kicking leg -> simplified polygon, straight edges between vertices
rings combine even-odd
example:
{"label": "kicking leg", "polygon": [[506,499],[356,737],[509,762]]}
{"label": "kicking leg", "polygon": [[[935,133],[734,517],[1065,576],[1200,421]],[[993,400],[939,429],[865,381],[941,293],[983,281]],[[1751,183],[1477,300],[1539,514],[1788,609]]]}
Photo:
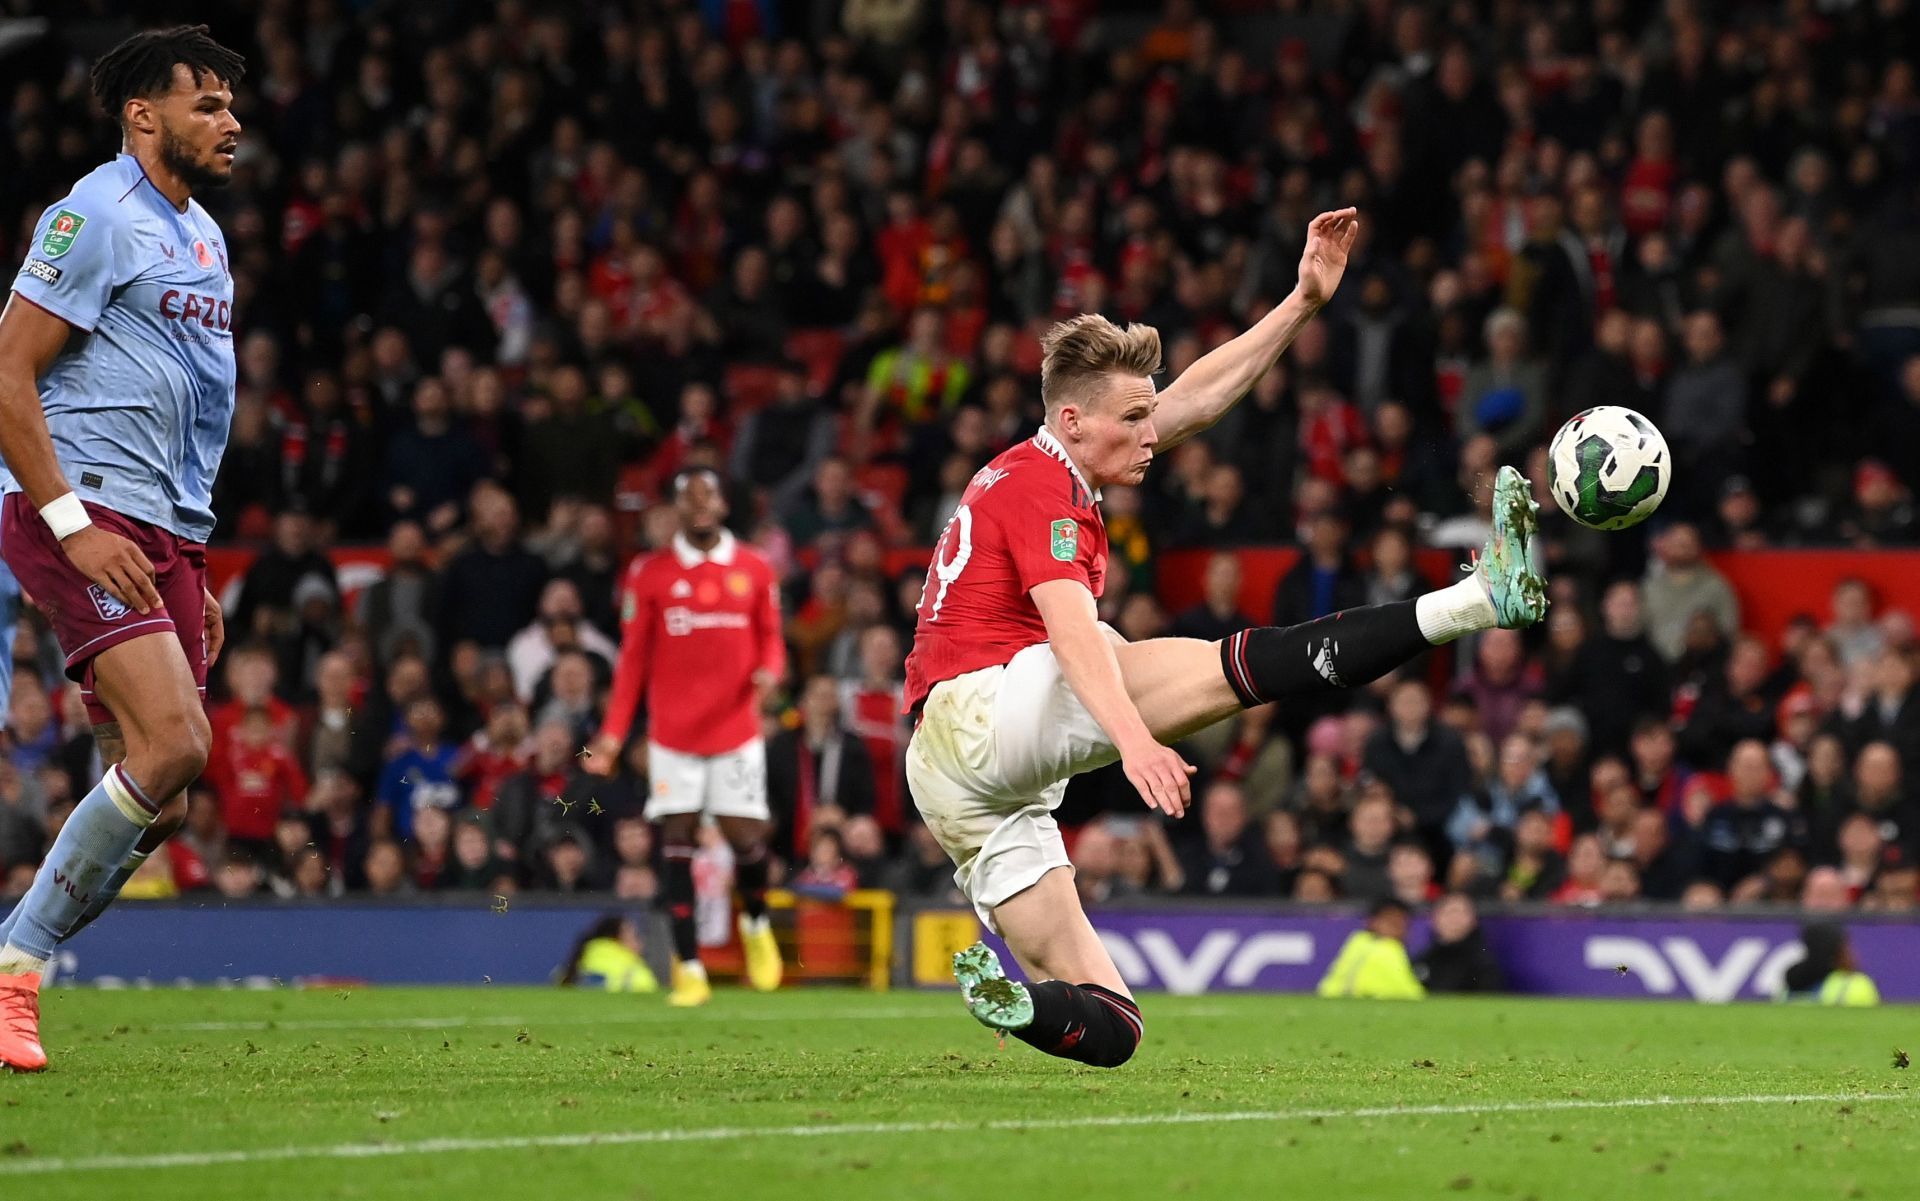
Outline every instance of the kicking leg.
{"label": "kicking leg", "polygon": [[993,908],[994,922],[1031,982],[1021,985],[1005,981],[991,950],[981,943],[956,956],[956,970],[970,1011],[985,1024],[1003,1030],[1049,1054],[1096,1066],[1116,1067],[1126,1062],[1139,1046],[1144,1028],[1140,1013],[1118,971],[1081,908],[1070,869],[1053,868],[1034,885]]}
{"label": "kicking leg", "polygon": [[1511,468],[1502,468],[1495,486],[1493,533],[1470,576],[1411,601],[1346,610],[1296,627],[1253,627],[1216,644],[1192,639],[1156,639],[1115,648],[1128,690],[1146,724],[1163,743],[1175,741],[1241,710],[1287,697],[1365,685],[1428,649],[1484,628],[1525,626],[1540,620],[1546,609],[1545,584],[1530,566],[1530,542],[1535,529],[1535,508],[1523,476]]}
{"label": "kicking leg", "polygon": [[717,820],[719,827],[735,854],[735,882],[741,898],[742,911],[738,923],[750,986],[759,991],[772,991],[778,988],[783,976],[783,964],[767,913],[768,867],[768,841],[772,828],[772,822],[755,818],[720,816]]}

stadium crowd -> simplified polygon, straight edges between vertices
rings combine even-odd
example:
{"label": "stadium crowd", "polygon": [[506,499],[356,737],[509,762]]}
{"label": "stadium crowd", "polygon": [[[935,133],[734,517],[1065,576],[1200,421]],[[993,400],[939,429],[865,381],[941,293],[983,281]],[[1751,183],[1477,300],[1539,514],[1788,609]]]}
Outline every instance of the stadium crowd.
{"label": "stadium crowd", "polygon": [[[1674,490],[1648,529],[1597,535],[1547,512],[1556,604],[1542,629],[1486,634],[1334,707],[1253,712],[1193,740],[1198,819],[1162,824],[1110,769],[1075,782],[1063,813],[1088,901],[1144,894],[1430,900],[1441,891],[1569,904],[1783,902],[1896,909],[1920,904],[1920,715],[1913,622],[1852,582],[1772,645],[1743,632],[1736,597],[1702,550],[1802,544],[1909,545],[1920,473],[1920,22],[1908,0],[1710,6],[1642,0],[1115,5],[846,0],[572,4],[272,0],[191,6],[251,62],[235,108],[247,130],[233,188],[213,202],[232,245],[241,379],[215,539],[259,548],[232,594],[213,702],[215,749],[183,832],[125,894],[595,890],[642,902],[657,892],[641,736],[611,781],[580,769],[619,637],[614,585],[626,557],[672,534],[662,486],[684,466],[714,466],[730,484],[734,524],[782,573],[794,670],[765,717],[782,874],[794,887],[951,897],[950,868],[904,795],[899,679],[923,572],[903,549],[930,544],[975,469],[1038,423],[1038,330],[1083,310],[1158,326],[1170,378],[1286,295],[1310,214],[1355,203],[1363,235],[1338,297],[1220,427],[1174,451],[1141,488],[1104,495],[1115,560],[1102,614],[1129,637],[1224,634],[1416,593],[1415,550],[1477,546],[1498,462],[1542,478],[1545,437],[1592,403],[1628,404],[1662,427],[1675,453]],[[82,2],[8,48],[0,236],[16,262],[42,209],[116,148],[84,96],[87,58],[129,30],[124,5]],[[21,622],[0,802],[5,894],[21,893],[49,837],[100,767],[43,620]],[[1266,612],[1242,613],[1234,557],[1208,563],[1205,604],[1168,614],[1151,591],[1159,552],[1264,543],[1303,548]],[[379,581],[347,591],[330,550],[374,542],[391,554]]]}

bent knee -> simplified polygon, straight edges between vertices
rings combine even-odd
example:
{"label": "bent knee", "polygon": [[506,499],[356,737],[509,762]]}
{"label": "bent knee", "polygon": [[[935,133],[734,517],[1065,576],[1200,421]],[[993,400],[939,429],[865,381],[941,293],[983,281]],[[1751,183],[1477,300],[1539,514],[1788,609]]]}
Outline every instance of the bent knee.
{"label": "bent knee", "polygon": [[169,838],[185,824],[188,808],[188,803],[184,792],[174,796],[162,806],[159,815],[149,828],[148,840],[156,844]]}
{"label": "bent knee", "polygon": [[1131,1059],[1139,1047],[1141,1038],[1116,1040],[1096,1052],[1097,1058],[1090,1058],[1087,1062],[1091,1065],[1110,1069],[1120,1067]]}
{"label": "bent knee", "polygon": [[125,768],[138,784],[152,795],[171,797],[184,789],[204,771],[210,755],[211,731],[204,714],[195,712],[180,719],[163,723],[138,745],[129,745]]}

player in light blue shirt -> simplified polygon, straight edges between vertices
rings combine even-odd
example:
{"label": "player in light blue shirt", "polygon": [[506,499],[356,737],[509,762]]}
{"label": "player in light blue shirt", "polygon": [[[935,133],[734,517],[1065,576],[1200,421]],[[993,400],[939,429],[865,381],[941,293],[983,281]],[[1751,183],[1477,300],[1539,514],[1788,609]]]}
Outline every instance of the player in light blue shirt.
{"label": "player in light blue shirt", "polygon": [[38,988],[55,947],[104,910],[132,870],[180,824],[184,790],[204,769],[212,739],[204,708],[205,672],[223,637],[219,608],[206,588],[205,543],[215,524],[209,501],[234,406],[233,288],[223,235],[193,196],[229,181],[239,134],[230,87],[245,74],[242,57],[214,42],[203,25],[137,33],[103,56],[92,69],[93,94],[121,126],[124,152],[85,177],[41,216],[0,325],[0,553],[49,618],[92,716],[107,774],[70,815],[27,893],[0,931],[0,1065],[31,1072],[47,1064],[38,1033]]}

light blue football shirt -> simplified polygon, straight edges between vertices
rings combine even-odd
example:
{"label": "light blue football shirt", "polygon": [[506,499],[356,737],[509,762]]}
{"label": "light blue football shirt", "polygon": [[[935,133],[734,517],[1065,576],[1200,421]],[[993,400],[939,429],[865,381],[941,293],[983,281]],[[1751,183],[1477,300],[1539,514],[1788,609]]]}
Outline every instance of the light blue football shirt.
{"label": "light blue football shirt", "polygon": [[[13,286],[16,295],[66,320],[77,332],[37,384],[57,457],[72,488],[84,499],[203,543],[215,528],[210,493],[227,441],[234,404],[236,373],[232,328],[233,287],[224,240],[217,224],[196,201],[183,214],[158,190],[132,155],[122,154],[81,179],[68,196],[43,213]],[[11,470],[0,470],[0,493],[22,491]]]}

